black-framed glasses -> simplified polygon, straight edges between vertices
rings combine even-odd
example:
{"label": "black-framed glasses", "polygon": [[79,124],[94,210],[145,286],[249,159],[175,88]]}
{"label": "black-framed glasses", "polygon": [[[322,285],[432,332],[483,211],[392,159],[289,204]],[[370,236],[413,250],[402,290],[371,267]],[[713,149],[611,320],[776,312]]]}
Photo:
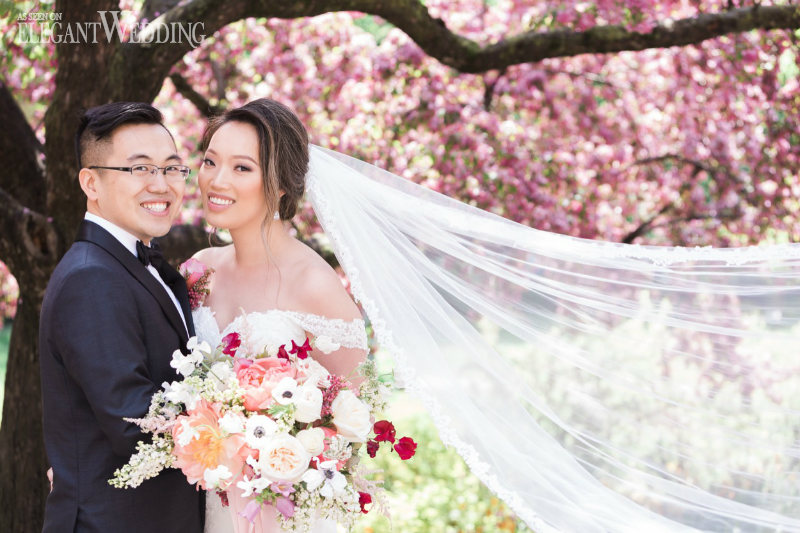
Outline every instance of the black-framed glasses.
{"label": "black-framed glasses", "polygon": [[161,167],[154,164],[138,164],[128,167],[94,166],[87,167],[90,169],[104,169],[128,172],[137,178],[146,179],[156,175],[159,171],[163,172],[166,179],[173,181],[179,181],[187,179],[191,171],[189,167],[184,165],[168,165]]}

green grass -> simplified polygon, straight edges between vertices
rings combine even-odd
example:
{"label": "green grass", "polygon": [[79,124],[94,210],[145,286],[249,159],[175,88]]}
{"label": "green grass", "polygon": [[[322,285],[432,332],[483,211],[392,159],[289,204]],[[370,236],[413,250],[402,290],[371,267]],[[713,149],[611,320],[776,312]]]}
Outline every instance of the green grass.
{"label": "green grass", "polygon": [[0,421],[2,418],[2,413],[3,397],[7,362],[9,345],[11,330],[11,323],[7,323],[0,330]]}

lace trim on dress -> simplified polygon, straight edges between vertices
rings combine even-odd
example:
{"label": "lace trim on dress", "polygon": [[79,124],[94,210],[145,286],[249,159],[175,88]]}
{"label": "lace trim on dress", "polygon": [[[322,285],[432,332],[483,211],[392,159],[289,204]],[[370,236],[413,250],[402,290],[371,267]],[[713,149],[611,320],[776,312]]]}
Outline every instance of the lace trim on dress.
{"label": "lace trim on dress", "polygon": [[193,315],[197,331],[215,332],[214,344],[218,344],[221,340],[223,334],[227,332],[241,329],[241,322],[246,319],[274,315],[285,317],[293,321],[304,330],[315,336],[326,336],[333,342],[339,344],[345,348],[368,350],[368,343],[364,320],[358,319],[347,321],[340,319],[332,319],[319,315],[294,311],[275,309],[264,311],[256,311],[238,316],[220,332],[213,310],[206,306],[202,306],[194,310]]}
{"label": "lace trim on dress", "polygon": [[306,331],[315,336],[326,336],[343,347],[367,350],[368,346],[364,320],[358,319],[347,321],[340,319],[332,319],[318,315],[293,311],[275,310],[295,320]]}

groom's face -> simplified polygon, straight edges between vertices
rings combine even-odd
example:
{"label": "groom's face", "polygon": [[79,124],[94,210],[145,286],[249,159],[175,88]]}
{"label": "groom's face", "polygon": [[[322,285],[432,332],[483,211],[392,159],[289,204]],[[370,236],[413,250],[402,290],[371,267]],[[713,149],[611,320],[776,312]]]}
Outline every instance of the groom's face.
{"label": "groom's face", "polygon": [[[126,171],[106,169],[93,169],[87,192],[89,209],[147,243],[153,238],[165,235],[169,230],[180,209],[186,181],[167,178],[162,171],[144,178],[136,176]],[[128,124],[118,128],[111,134],[111,142],[103,148],[103,162],[94,163],[99,166],[120,167],[129,167],[139,164],[151,164],[160,166],[182,164],[172,138],[163,126],[155,124]]]}

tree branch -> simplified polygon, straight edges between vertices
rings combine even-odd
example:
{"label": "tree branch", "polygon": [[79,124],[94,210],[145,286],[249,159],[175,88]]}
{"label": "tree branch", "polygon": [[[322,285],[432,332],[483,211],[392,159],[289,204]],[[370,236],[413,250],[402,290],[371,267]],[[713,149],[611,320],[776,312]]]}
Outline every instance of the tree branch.
{"label": "tree branch", "polygon": [[[597,53],[610,53],[695,44],[719,36],[753,30],[790,29],[800,28],[800,9],[791,5],[761,6],[733,9],[715,13],[703,13],[696,16],[675,21],[664,21],[647,34],[631,31],[620,25],[600,25],[584,31],[556,30],[545,32],[529,31],[486,46],[451,32],[441,20],[431,17],[426,7],[418,0],[335,0],[319,1],[309,0],[281,3],[262,0],[232,0],[222,3],[206,0],[195,0],[172,8],[152,23],[158,25],[203,23],[203,34],[209,35],[231,22],[248,17],[300,18],[336,11],[356,11],[380,16],[405,32],[429,55],[464,73],[479,73],[516,64],[535,62],[548,58]],[[140,56],[134,63],[141,65],[158,65],[164,72],[193,47],[191,42],[166,45],[130,45],[136,48],[131,54]]]}
{"label": "tree branch", "polygon": [[180,0],[146,0],[141,12],[139,20],[151,20],[160,15],[167,12],[178,4]]}
{"label": "tree branch", "polygon": [[58,237],[49,219],[43,215],[24,206],[4,190],[0,188],[0,221],[4,230],[0,233],[0,258],[9,265],[12,271],[17,270],[17,274],[24,264],[25,260],[32,260],[37,263],[54,266],[58,259]]}
{"label": "tree branch", "polygon": [[[623,238],[621,242],[629,244],[649,231],[660,227],[664,227],[687,221],[706,219],[731,220],[739,218],[743,215],[740,210],[731,210],[716,214],[710,214],[690,213],[682,217],[678,217],[656,224],[657,220],[675,207],[675,200],[663,206],[656,214],[648,218]],[[704,172],[716,180],[719,171],[733,180],[742,183],[742,179],[723,167],[713,168],[702,162],[676,154],[665,154],[635,161],[628,167],[668,161],[677,161],[689,165],[693,168],[692,179],[696,178],[699,173]],[[691,181],[681,184],[679,192],[687,191]]]}
{"label": "tree branch", "polygon": [[224,107],[212,105],[206,98],[196,91],[184,77],[177,73],[173,73],[169,77],[176,89],[181,95],[192,103],[200,112],[207,119],[220,114],[224,111]]}
{"label": "tree branch", "polygon": [[[759,29],[794,29],[800,27],[800,11],[794,6],[758,6],[696,16],[672,22],[667,20],[646,34],[629,31],[622,26],[598,26],[582,32],[563,30],[544,32],[529,31],[484,47],[476,42],[451,32],[441,20],[431,17],[426,7],[418,0],[395,0],[391,2],[380,0],[302,0],[280,3],[263,0],[230,0],[223,2],[208,0],[194,0],[177,5],[151,22],[146,31],[139,34],[140,41],[121,44],[110,69],[110,76],[115,79],[130,79],[130,72],[148,72],[148,76],[139,76],[140,84],[116,84],[112,98],[153,100],[171,67],[205,38],[230,23],[248,17],[270,17],[291,19],[338,11],[356,11],[380,16],[405,32],[429,55],[462,72],[478,73],[522,63],[537,62],[547,58],[571,56],[588,53],[605,53],[692,44],[723,35]],[[168,39],[166,43],[145,42],[160,31],[174,34],[176,26],[187,32],[178,39]]]}
{"label": "tree branch", "polygon": [[[0,131],[0,160],[4,169],[0,177],[0,187],[22,204],[38,210],[43,208],[45,199],[44,170],[41,160],[43,148],[7,86],[0,80],[0,123],[4,124]],[[6,221],[0,216],[0,227]]]}

